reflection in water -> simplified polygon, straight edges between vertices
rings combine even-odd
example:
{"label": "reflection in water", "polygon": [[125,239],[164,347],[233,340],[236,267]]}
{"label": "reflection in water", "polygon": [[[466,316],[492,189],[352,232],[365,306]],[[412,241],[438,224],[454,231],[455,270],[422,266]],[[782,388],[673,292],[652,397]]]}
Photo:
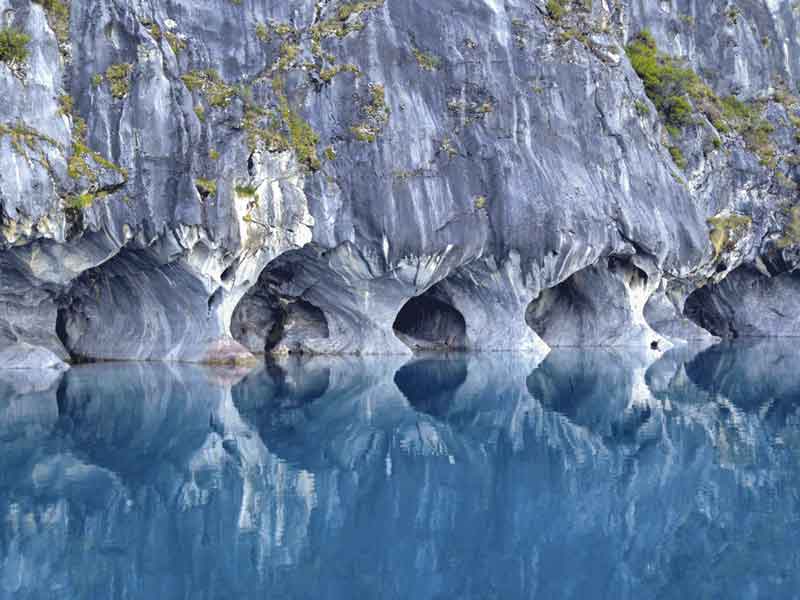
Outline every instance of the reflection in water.
{"label": "reflection in water", "polygon": [[54,381],[0,379],[0,519],[0,598],[344,598],[572,598],[793,597],[800,583],[798,572],[800,417],[800,365],[791,347],[775,342],[752,342],[704,349],[675,348],[653,363],[610,351],[556,350],[539,366],[523,355],[461,355],[404,359],[293,358],[246,373],[153,364],[110,364],[76,367]]}

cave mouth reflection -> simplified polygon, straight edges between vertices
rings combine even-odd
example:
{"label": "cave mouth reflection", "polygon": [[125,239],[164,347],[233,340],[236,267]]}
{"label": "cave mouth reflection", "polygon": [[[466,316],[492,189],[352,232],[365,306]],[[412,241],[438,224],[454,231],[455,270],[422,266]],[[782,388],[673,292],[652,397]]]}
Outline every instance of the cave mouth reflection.
{"label": "cave mouth reflection", "polygon": [[800,486],[800,359],[789,343],[755,342],[669,350],[655,360],[612,351],[557,349],[539,364],[521,354],[499,353],[396,357],[281,357],[247,372],[180,364],[108,363],[80,365],[50,381],[0,374],[0,447],[5,465],[0,480],[0,516],[5,524],[0,545],[0,597],[48,598],[57,587],[60,598],[114,598],[120,588],[131,598],[217,597],[220,590],[237,597],[421,598],[528,598],[533,588],[543,597],[564,597],[563,581],[570,581],[571,597],[678,597],[737,597],[742,588],[764,597],[790,597],[800,584],[796,569],[800,511],[795,492]]}
{"label": "cave mouth reflection", "polygon": [[459,388],[467,380],[467,361],[463,358],[452,358],[431,357],[412,361],[398,369],[394,376],[394,381],[398,388],[416,410],[437,417],[445,417],[454,401]]}

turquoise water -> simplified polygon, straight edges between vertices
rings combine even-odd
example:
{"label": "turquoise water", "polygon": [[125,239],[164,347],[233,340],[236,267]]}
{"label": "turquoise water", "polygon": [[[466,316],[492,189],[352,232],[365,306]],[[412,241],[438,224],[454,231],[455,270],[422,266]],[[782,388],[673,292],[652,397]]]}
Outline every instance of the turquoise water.
{"label": "turquoise water", "polygon": [[76,367],[57,381],[0,378],[0,597],[19,599],[231,599],[254,598],[302,599],[735,598],[792,598],[800,596],[800,362],[793,343],[765,342],[670,351],[655,362],[607,351],[554,351],[540,366],[520,355],[473,355],[416,359],[318,359],[269,365],[248,373],[189,366],[106,364]]}

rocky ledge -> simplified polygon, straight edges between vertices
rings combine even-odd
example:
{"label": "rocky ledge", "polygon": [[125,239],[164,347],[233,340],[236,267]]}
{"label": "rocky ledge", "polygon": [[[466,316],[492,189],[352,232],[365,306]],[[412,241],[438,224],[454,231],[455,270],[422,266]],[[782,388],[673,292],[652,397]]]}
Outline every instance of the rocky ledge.
{"label": "rocky ledge", "polygon": [[793,2],[709,0],[471,0],[455,3],[420,0],[161,0],[0,0],[0,339],[5,367],[52,366],[75,360],[152,360],[239,363],[263,352],[352,353],[409,353],[418,349],[522,350],[542,355],[555,346],[632,346],[658,353],[677,341],[724,337],[797,335],[800,204],[796,204],[798,172],[800,16]]}

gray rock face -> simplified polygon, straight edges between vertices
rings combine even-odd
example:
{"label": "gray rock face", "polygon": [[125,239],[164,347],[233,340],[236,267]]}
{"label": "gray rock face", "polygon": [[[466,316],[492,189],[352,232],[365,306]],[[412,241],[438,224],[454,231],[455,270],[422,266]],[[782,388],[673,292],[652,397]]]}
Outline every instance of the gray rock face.
{"label": "gray rock face", "polygon": [[656,351],[669,343],[648,325],[644,317],[645,303],[658,283],[653,284],[646,273],[632,265],[613,258],[580,271],[558,286],[545,290],[529,307],[527,317],[530,327],[539,332],[550,346],[610,346],[645,345]]}
{"label": "gray rock face", "polygon": [[748,267],[740,267],[718,284],[701,288],[692,294],[686,303],[686,311],[692,319],[716,335],[723,338],[744,337],[800,337],[800,319],[798,314],[797,303],[800,296],[800,276],[796,273],[782,273],[771,277]]}
{"label": "gray rock face", "polygon": [[[0,165],[0,344],[30,344],[68,358],[236,362],[261,352],[408,353],[413,349],[524,350],[540,356],[558,345],[659,346],[704,335],[683,315],[683,303],[693,290],[776,253],[786,273],[798,263],[792,211],[796,104],[793,96],[800,55],[795,33],[800,20],[788,4],[756,0],[731,13],[727,2],[608,0],[564,2],[564,16],[553,19],[542,0],[472,0],[455,8],[421,0],[254,2],[172,0],[152,6],[129,0],[62,0],[70,18],[28,0],[0,0],[4,22],[30,36],[26,61],[0,61]],[[625,54],[624,43],[648,27],[661,50],[685,58],[716,94],[760,101],[758,112],[773,128],[721,134],[702,114],[671,143]],[[783,309],[798,315],[788,294]],[[686,166],[672,161],[679,147]],[[774,319],[758,330],[771,335]]]}
{"label": "gray rock face", "polygon": [[[63,361],[56,355],[45,348],[30,345],[24,342],[12,345],[0,351],[0,360],[2,362],[4,370],[24,370],[33,369],[52,370],[58,372],[67,368]],[[45,380],[49,377],[45,375]]]}

